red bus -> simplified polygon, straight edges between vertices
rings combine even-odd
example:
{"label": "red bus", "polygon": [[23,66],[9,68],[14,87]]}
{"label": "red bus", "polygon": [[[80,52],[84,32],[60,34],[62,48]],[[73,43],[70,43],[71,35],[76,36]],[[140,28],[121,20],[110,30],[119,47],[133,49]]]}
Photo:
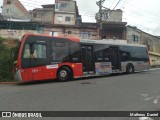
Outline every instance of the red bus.
{"label": "red bus", "polygon": [[105,40],[83,40],[72,38],[53,37],[49,36],[39,35],[27,34],[23,36],[21,43],[17,46],[14,58],[15,60],[14,79],[19,81],[28,82],[26,81],[40,80],[57,79],[61,81],[66,81],[71,79],[76,78],[87,76],[95,76],[106,75],[114,73],[124,73],[122,72],[132,73],[135,71],[140,71],[145,70],[150,68],[149,57],[148,52],[146,46],[142,45],[133,45],[125,43],[112,42]]}

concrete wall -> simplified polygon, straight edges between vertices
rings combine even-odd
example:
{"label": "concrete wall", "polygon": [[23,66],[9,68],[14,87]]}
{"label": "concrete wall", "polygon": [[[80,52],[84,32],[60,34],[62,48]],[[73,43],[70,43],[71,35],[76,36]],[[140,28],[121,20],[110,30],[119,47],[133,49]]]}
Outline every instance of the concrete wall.
{"label": "concrete wall", "polygon": [[[141,31],[136,28],[134,28],[126,27],[126,38],[128,42],[128,43],[135,44],[141,44]],[[138,39],[136,39],[137,36]]]}
{"label": "concrete wall", "polygon": [[[68,25],[75,25],[75,15],[74,14],[60,13],[55,13],[54,24]],[[66,17],[70,17],[70,21],[66,21]]]}
{"label": "concrete wall", "polygon": [[34,9],[32,12],[32,16],[31,21],[39,22],[46,23],[53,23],[54,21],[54,9],[46,8],[48,9]]}
{"label": "concrete wall", "polygon": [[148,46],[149,51],[156,53],[159,53],[160,55],[160,46],[159,48],[160,44],[160,38],[157,37],[146,33],[144,32],[143,31],[141,36],[143,37],[141,37],[142,43],[143,44]]}
{"label": "concrete wall", "polygon": [[[74,12],[75,14],[76,10],[76,2],[74,1],[69,1],[65,0],[67,1],[63,0],[65,1],[55,1],[55,6],[58,6],[58,10],[57,8],[56,10],[57,7],[55,7],[55,10],[57,12]],[[68,5],[64,7],[63,4],[67,4]]]}
{"label": "concrete wall", "polygon": [[156,54],[152,52],[149,52],[150,60],[151,67],[152,66],[160,66],[160,54]]}
{"label": "concrete wall", "polygon": [[[90,29],[86,29],[72,28],[64,28],[66,29],[62,28],[57,28],[53,27],[55,28],[46,28],[44,29],[44,33],[42,34],[53,36],[69,37],[72,37],[82,39],[89,39],[96,40],[98,39],[98,35],[97,30]],[[89,36],[85,34],[88,33],[89,33]],[[82,35],[83,34],[85,35]]]}
{"label": "concrete wall", "polygon": [[0,29],[0,36],[4,38],[12,38],[21,39],[23,35],[29,33],[36,34],[40,34],[40,33],[34,30],[8,30]]}
{"label": "concrete wall", "polygon": [[11,0],[11,3],[10,4],[6,4],[6,1],[8,0],[4,0],[4,3],[2,9],[2,16],[6,19],[18,19],[27,20],[25,19],[29,20],[29,14],[22,4],[18,1],[16,0]]}
{"label": "concrete wall", "polygon": [[[118,9],[116,10],[102,10],[102,21],[106,21],[117,22],[122,22],[122,13],[123,15],[122,10]],[[96,20],[99,21],[100,19],[100,15],[98,12],[96,15]]]}
{"label": "concrete wall", "polygon": [[[66,25],[75,25],[76,21],[76,3],[75,1],[67,0],[56,0],[55,3],[55,13],[54,20],[54,24],[55,24],[59,25],[57,24],[63,25],[61,24]],[[66,17],[70,17],[69,19],[71,20],[66,20]]]}
{"label": "concrete wall", "polygon": [[[152,66],[160,65],[160,38],[147,33],[140,30],[135,27],[127,26],[126,29],[126,38],[128,41],[128,43],[138,44],[142,44],[147,46],[148,48],[148,50],[150,54],[149,53],[150,57],[150,62]],[[137,42],[133,41],[133,35],[134,35],[138,36],[139,40],[139,42]]]}

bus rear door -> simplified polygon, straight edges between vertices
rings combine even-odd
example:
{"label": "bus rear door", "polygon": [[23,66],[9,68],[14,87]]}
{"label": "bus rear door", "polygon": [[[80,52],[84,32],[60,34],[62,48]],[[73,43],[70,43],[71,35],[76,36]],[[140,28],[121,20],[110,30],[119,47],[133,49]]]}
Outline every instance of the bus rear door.
{"label": "bus rear door", "polygon": [[111,45],[110,50],[110,58],[112,65],[112,70],[115,71],[120,71],[121,67],[120,58],[119,52],[119,48],[117,47],[112,47]]}

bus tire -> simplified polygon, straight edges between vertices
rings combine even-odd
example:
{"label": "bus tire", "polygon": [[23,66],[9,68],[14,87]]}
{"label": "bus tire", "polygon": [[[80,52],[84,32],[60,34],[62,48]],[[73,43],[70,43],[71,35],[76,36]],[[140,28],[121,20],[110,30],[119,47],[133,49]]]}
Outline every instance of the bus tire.
{"label": "bus tire", "polygon": [[73,73],[71,69],[68,67],[64,66],[60,68],[57,73],[57,77],[59,81],[64,82],[70,80],[74,79],[73,78]]}
{"label": "bus tire", "polygon": [[134,66],[132,64],[128,64],[126,67],[126,70],[127,74],[134,73]]}

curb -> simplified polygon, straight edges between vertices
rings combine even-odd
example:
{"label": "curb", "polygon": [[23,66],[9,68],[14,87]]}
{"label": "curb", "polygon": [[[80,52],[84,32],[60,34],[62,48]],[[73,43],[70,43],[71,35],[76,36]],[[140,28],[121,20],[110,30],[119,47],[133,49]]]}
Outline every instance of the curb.
{"label": "curb", "polygon": [[0,85],[13,84],[17,84],[19,82],[0,82]]}
{"label": "curb", "polygon": [[150,68],[149,70],[153,71],[154,70],[160,70],[160,68]]}
{"label": "curb", "polygon": [[[20,82],[0,82],[0,85],[13,85],[18,83]],[[160,68],[152,68],[150,69],[149,70],[149,71],[160,70]]]}

